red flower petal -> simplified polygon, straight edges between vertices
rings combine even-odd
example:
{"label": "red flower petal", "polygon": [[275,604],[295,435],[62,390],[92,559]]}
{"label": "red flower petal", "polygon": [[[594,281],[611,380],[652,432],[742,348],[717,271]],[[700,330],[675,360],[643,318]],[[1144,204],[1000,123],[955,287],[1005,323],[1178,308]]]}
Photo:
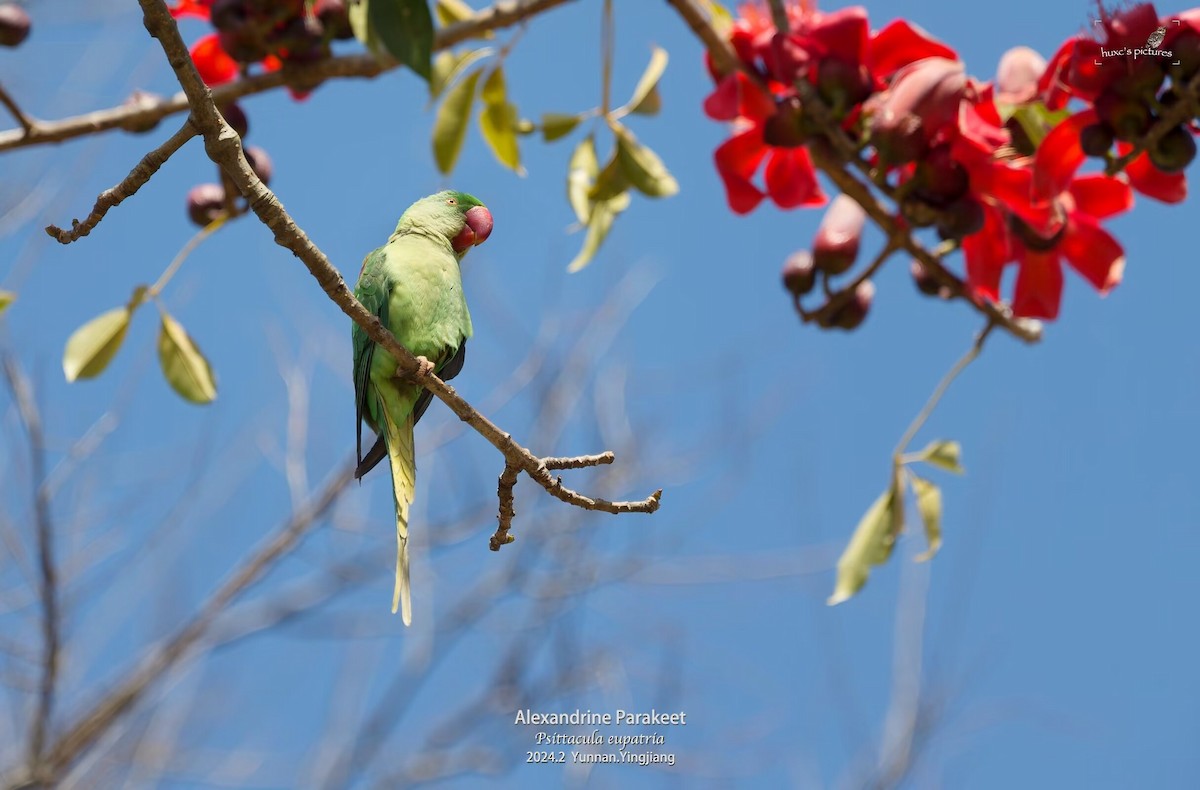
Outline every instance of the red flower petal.
{"label": "red flower petal", "polygon": [[867,65],[876,77],[886,77],[905,65],[927,57],[935,56],[955,60],[959,59],[956,52],[919,27],[901,19],[894,21],[870,37],[868,49]]}
{"label": "red flower petal", "polygon": [[757,121],[765,119],[775,112],[775,105],[773,99],[751,81],[747,75],[741,72],[737,72],[724,78],[704,101],[703,106],[705,113],[715,120],[732,120],[742,117]]}
{"label": "red flower petal", "polygon": [[1121,245],[1091,217],[1081,214],[1073,214],[1069,226],[1058,248],[1073,268],[1093,285],[1103,296],[1121,281],[1125,265],[1125,257]]}
{"label": "red flower petal", "polygon": [[775,203],[781,208],[788,209],[803,206],[823,206],[827,199],[820,187],[806,149],[802,147],[773,149],[765,171],[767,192]]}
{"label": "red flower petal", "polygon": [[273,72],[282,68],[283,64],[280,58],[273,54],[269,54],[260,62],[264,72]]}
{"label": "red flower petal", "polygon": [[967,281],[976,294],[992,301],[998,300],[1000,283],[1004,267],[1013,257],[1012,247],[1001,211],[995,207],[984,205],[985,224],[980,231],[963,239],[962,245],[966,262]]}
{"label": "red flower petal", "polygon": [[1090,174],[1076,178],[1069,187],[1070,194],[1074,200],[1076,211],[1094,218],[1101,219],[1125,212],[1132,208],[1134,202],[1132,189],[1128,183],[1120,179],[1098,174]]}
{"label": "red flower petal", "polygon": [[206,21],[210,19],[210,7],[213,0],[181,0],[175,5],[169,6],[168,10],[173,18],[194,17],[202,19]]}
{"label": "red flower petal", "polygon": [[190,54],[202,78],[208,86],[213,86],[228,82],[236,78],[238,74],[238,63],[222,49],[216,34],[210,34],[201,38],[192,46]]}
{"label": "red flower petal", "polygon": [[750,182],[750,178],[758,168],[768,150],[762,138],[761,128],[755,127],[732,137],[715,150],[714,159],[719,174],[725,186],[730,207],[735,213],[746,214],[753,210],[764,197],[763,192]]}
{"label": "red flower petal", "polygon": [[1094,109],[1088,109],[1067,118],[1054,127],[1044,138],[1035,155],[1033,177],[1033,196],[1036,201],[1044,201],[1066,190],[1086,156],[1081,146],[1080,137],[1083,128],[1097,122],[1097,115]]}
{"label": "red flower petal", "polygon": [[1065,80],[1076,44],[1076,40],[1067,40],[1050,59],[1038,83],[1038,93],[1049,110],[1058,110],[1065,106],[1070,96],[1069,88]]}
{"label": "red flower petal", "polygon": [[1018,254],[1020,266],[1016,283],[1012,309],[1015,316],[1053,320],[1057,317],[1061,300],[1063,284],[1063,275],[1057,252],[1039,252],[1023,249]]}
{"label": "red flower petal", "polygon": [[820,44],[824,50],[852,63],[862,64],[867,53],[869,28],[867,10],[861,6],[853,6],[829,13],[816,14],[813,22],[806,26],[806,34]]}
{"label": "red flower petal", "polygon": [[[1137,192],[1165,203],[1172,204],[1183,202],[1187,196],[1187,185],[1185,173],[1181,172],[1172,174],[1163,173],[1150,162],[1148,154],[1144,152],[1130,163],[1125,169],[1131,185]],[[1123,155],[1132,147],[1126,143],[1118,143],[1118,152]]]}

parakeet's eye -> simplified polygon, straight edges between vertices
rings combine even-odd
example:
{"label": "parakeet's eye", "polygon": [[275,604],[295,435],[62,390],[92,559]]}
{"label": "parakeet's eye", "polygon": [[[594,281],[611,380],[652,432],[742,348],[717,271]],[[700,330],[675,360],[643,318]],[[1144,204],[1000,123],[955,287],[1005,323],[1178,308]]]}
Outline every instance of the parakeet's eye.
{"label": "parakeet's eye", "polygon": [[447,200],[447,205],[456,205],[457,203],[456,199],[452,197]]}

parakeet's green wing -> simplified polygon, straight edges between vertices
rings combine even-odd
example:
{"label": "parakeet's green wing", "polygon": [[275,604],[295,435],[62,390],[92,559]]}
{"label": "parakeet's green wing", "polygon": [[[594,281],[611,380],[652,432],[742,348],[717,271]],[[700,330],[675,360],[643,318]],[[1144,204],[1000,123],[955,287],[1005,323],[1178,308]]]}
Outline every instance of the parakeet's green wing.
{"label": "parakeet's green wing", "polygon": [[[367,402],[370,393],[369,378],[376,345],[359,325],[355,322],[352,327],[354,362],[353,371],[356,411],[356,437],[357,459],[361,466],[363,459],[361,444],[362,425],[364,420],[378,433],[382,433],[377,425],[370,421],[372,410]],[[388,313],[390,298],[390,283],[384,270],[385,248],[378,248],[368,255],[364,262],[362,273],[355,289],[355,295],[368,311],[376,315],[384,325],[388,325]]]}

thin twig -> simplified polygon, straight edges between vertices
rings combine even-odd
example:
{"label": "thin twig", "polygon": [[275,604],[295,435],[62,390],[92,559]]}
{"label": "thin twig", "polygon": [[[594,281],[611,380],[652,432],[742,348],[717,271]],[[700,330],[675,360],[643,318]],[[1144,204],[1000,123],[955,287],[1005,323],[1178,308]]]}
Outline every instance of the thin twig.
{"label": "thin twig", "polygon": [[986,340],[997,324],[989,321],[976,336],[972,346],[955,364],[941,380],[922,409],[911,423],[898,444],[893,454],[897,464],[901,464],[901,457],[916,434],[924,424],[950,385],[957,377],[980,353]]}
{"label": "thin twig", "polygon": [[0,101],[9,111],[21,126],[23,137],[28,137],[34,130],[37,125],[35,121],[23,111],[13,98],[9,95],[1,83],[0,86]]}
{"label": "thin twig", "polygon": [[228,217],[222,214],[192,236],[179,251],[156,281],[145,293],[148,298],[158,297],[169,282],[177,272],[181,265],[200,244],[224,225]]}
{"label": "thin twig", "polygon": [[61,622],[58,581],[54,547],[54,531],[50,511],[50,500],[44,484],[46,476],[45,445],[41,417],[29,382],[12,357],[6,356],[3,363],[5,376],[26,433],[29,447],[38,569],[38,596],[41,607],[42,652],[40,658],[40,674],[34,711],[30,724],[30,740],[28,750],[28,763],[30,775],[36,778],[43,777],[46,742],[53,714],[60,662],[61,642]]}
{"label": "thin twig", "polygon": [[62,244],[68,244],[88,235],[111,209],[133,195],[146,184],[165,162],[189,140],[199,132],[189,118],[169,139],[147,154],[119,184],[101,193],[89,215],[81,222],[77,219],[72,219],[72,229],[68,231],[53,225],[46,226],[46,232]]}
{"label": "thin twig", "polygon": [[142,663],[117,684],[93,707],[78,718],[52,746],[46,761],[51,776],[61,773],[107,731],[112,723],[129,711],[157,681],[193,651],[211,632],[216,621],[238,598],[299,543],[326,515],[353,481],[353,460],[339,466],[326,482],[321,491],[312,497],[283,524],[226,579],[182,628],[145,658]]}
{"label": "thin twig", "polygon": [[[60,142],[109,130],[150,123],[189,110],[189,100],[183,92],[166,99],[101,110],[56,121],[38,121],[30,131],[19,129],[0,132],[0,151],[41,144]],[[365,54],[329,58],[312,64],[245,77],[212,89],[212,97],[222,105],[239,98],[283,87],[291,80],[304,85],[336,78],[372,78],[399,67],[395,61]],[[440,51],[495,30],[512,26],[569,1],[567,0],[506,0],[478,12],[470,19],[441,28],[436,32],[433,49]]]}
{"label": "thin twig", "polygon": [[500,547],[516,540],[510,533],[512,521],[515,516],[514,501],[514,488],[519,476],[520,469],[510,464],[506,464],[498,482],[498,498],[499,502],[498,525],[496,532],[490,538],[489,545],[490,551],[499,551]]}
{"label": "thin twig", "polygon": [[615,456],[611,451],[599,454],[586,456],[568,457],[548,457],[541,460],[548,470],[562,470],[577,469],[612,464],[615,460]]}

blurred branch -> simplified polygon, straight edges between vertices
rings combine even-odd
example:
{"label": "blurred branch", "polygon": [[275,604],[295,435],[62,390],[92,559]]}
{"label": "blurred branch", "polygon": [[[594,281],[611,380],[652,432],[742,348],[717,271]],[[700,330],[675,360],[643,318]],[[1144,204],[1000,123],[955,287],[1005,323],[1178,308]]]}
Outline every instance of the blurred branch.
{"label": "blurred branch", "polygon": [[[38,121],[26,116],[21,129],[0,132],[0,151],[41,144],[60,142],[117,128],[141,126],[187,110],[191,104],[185,92],[160,101],[118,106],[56,121]],[[213,89],[212,96],[217,103],[225,104],[238,98],[282,87],[293,81],[299,84],[314,84],[330,78],[372,78],[399,67],[395,60],[378,58],[368,53],[331,58],[315,63],[241,78]],[[446,49],[493,30],[509,27],[567,2],[568,0],[502,0],[491,7],[478,12],[470,19],[437,30],[433,46],[434,51]]]}
{"label": "blurred branch", "polygon": [[129,711],[164,674],[185,658],[210,634],[217,619],[235,600],[296,547],[300,540],[322,520],[352,481],[353,461],[347,461],[335,470],[319,493],[311,497],[228,578],[178,632],[155,650],[99,701],[77,719],[53,745],[46,760],[48,773],[52,776],[64,770],[100,738],[117,719]]}
{"label": "blurred branch", "polygon": [[62,244],[68,244],[90,233],[103,218],[109,210],[133,195],[146,184],[165,162],[189,140],[198,133],[190,118],[166,141],[146,155],[120,183],[100,194],[90,214],[81,222],[77,219],[72,219],[72,229],[68,231],[51,224],[46,229],[47,233]]}
{"label": "blurred branch", "polygon": [[46,476],[45,445],[41,419],[30,383],[11,356],[6,356],[3,363],[5,376],[27,436],[30,456],[30,484],[32,488],[38,569],[38,596],[41,608],[42,653],[40,657],[40,673],[35,706],[30,725],[30,739],[28,751],[28,766],[31,776],[40,779],[43,775],[45,746],[52,716],[60,665],[61,639],[61,620],[54,548],[54,532],[50,512],[50,501],[44,484]]}

